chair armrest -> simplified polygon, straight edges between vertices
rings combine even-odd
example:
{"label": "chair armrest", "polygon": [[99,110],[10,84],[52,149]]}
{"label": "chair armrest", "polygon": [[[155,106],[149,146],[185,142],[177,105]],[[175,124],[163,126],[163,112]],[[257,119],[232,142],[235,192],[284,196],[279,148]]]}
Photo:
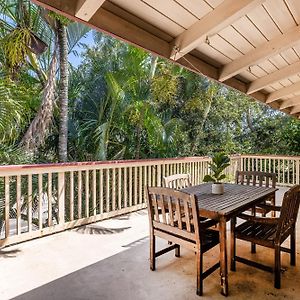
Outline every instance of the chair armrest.
{"label": "chair armrest", "polygon": [[238,215],[239,218],[256,223],[273,224],[279,223],[278,222],[280,218],[274,217],[276,218],[270,217],[261,217],[248,215],[244,214],[242,214]]}
{"label": "chair armrest", "polygon": [[266,204],[257,204],[256,206],[263,209],[268,210],[277,211],[281,211],[281,206],[277,206]]}

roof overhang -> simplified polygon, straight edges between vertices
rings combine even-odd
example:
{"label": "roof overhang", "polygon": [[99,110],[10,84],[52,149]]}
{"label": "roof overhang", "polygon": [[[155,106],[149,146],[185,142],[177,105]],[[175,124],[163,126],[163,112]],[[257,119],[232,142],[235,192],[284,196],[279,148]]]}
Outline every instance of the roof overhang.
{"label": "roof overhang", "polygon": [[196,1],[180,0],[166,0],[162,1],[148,0],[31,0],[39,5],[62,14],[73,20],[83,23],[93,28],[135,45],[182,66],[232,87],[274,108],[287,113],[295,117],[300,118],[300,7],[300,0],[200,0]]}

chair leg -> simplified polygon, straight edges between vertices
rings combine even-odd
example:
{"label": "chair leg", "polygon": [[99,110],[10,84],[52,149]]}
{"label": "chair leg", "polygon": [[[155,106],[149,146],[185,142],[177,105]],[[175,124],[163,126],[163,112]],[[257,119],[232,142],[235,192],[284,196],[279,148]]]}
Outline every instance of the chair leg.
{"label": "chair leg", "polygon": [[[271,204],[271,205],[275,206],[276,205],[275,200],[275,194],[273,199],[272,197]],[[273,210],[271,213],[272,218],[273,217],[276,217],[276,211]]]}
{"label": "chair leg", "polygon": [[[251,243],[251,253],[256,253],[256,244],[252,242]],[[256,211],[254,206],[252,209],[252,215],[255,216],[256,216]]]}
{"label": "chair leg", "polygon": [[236,221],[236,217],[235,217],[231,219],[231,271],[236,271],[236,244],[235,231]]}
{"label": "chair leg", "polygon": [[155,236],[152,234],[150,234],[150,268],[153,272],[154,271],[156,267],[155,260]]}
{"label": "chair leg", "polygon": [[180,245],[176,245],[175,252],[175,257],[180,257]]}
{"label": "chair leg", "polygon": [[197,287],[196,294],[200,296],[204,295],[203,294],[203,281],[202,277],[203,269],[203,256],[201,251],[199,251],[196,253],[197,259],[196,263],[197,265]]}
{"label": "chair leg", "polygon": [[297,265],[296,264],[296,234],[295,229],[294,229],[290,236],[290,247],[291,251],[290,256],[290,264],[293,266]]}
{"label": "chair leg", "polygon": [[281,283],[281,260],[280,245],[276,245],[275,248],[275,262],[274,279],[274,287],[278,289],[280,289]]}

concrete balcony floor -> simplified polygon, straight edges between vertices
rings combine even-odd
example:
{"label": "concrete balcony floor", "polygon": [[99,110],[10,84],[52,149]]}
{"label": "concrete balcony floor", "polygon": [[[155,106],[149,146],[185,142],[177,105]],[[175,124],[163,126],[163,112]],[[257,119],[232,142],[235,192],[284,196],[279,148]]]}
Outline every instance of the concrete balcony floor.
{"label": "concrete balcony floor", "polygon": [[[181,258],[175,258],[173,252],[158,258],[157,263],[157,270],[153,273],[149,268],[148,212],[144,210],[135,213],[104,221],[6,248],[0,251],[0,299],[57,300],[110,299],[135,300],[144,299],[225,299],[220,293],[220,280],[218,271],[209,276],[204,283],[204,296],[200,297],[195,295],[196,279],[195,253],[183,249]],[[298,222],[297,235],[297,253],[298,267],[289,266],[289,257],[287,253],[282,253],[282,266],[287,269],[282,276],[282,287],[279,291],[273,287],[273,278],[272,274],[265,272],[237,263],[237,272],[229,272],[230,295],[227,299],[300,299],[300,222]],[[273,251],[257,246],[257,254],[250,254],[248,243],[238,242],[238,254],[269,264],[273,263]],[[218,259],[219,249],[217,247],[205,254],[204,268]],[[166,246],[166,241],[161,241],[158,246]],[[283,188],[278,193],[278,199],[282,196]]]}

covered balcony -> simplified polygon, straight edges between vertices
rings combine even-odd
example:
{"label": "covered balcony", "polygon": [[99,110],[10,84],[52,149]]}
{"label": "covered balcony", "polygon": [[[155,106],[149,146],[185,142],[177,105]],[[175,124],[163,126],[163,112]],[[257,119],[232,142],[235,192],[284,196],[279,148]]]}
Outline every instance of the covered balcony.
{"label": "covered balcony", "polygon": [[[2,284],[0,291],[1,299],[120,299],[197,299],[195,292],[195,253],[183,249],[181,258],[177,258],[171,253],[158,258],[157,269],[154,273],[149,268],[148,216],[145,207],[144,186],[161,186],[163,176],[183,172],[190,173],[193,185],[200,184],[208,169],[209,157],[195,157],[178,159],[134,161],[123,161],[21,166],[4,166],[0,168],[1,184],[1,198],[5,200],[1,211],[2,217],[2,229],[1,244],[8,246],[1,250]],[[251,297],[259,299],[296,299],[299,292],[298,275],[299,267],[290,267],[288,254],[282,254],[283,273],[281,290],[276,290],[273,286],[273,278],[271,274],[237,263],[237,272],[229,272],[230,298],[235,299],[245,299]],[[293,157],[236,155],[231,157],[231,164],[226,171],[229,182],[234,180],[235,170],[252,170],[277,173],[279,189],[276,193],[276,204],[280,204],[284,192],[292,185],[299,183],[300,157]],[[203,299],[224,299],[220,292],[220,275],[216,272],[205,280]],[[249,245],[239,241],[237,251],[246,257],[254,256],[259,261],[272,265],[273,259],[273,251],[258,247],[256,254],[251,254]],[[205,255],[205,267],[217,259],[219,251],[217,246],[213,251]],[[297,259],[299,259],[299,229],[298,225],[297,232]],[[165,245],[166,241],[159,241],[158,248]],[[40,239],[34,238],[48,236]]]}
{"label": "covered balcony", "polygon": [[[193,186],[201,184],[205,175],[209,173],[210,157],[187,157],[183,158],[89,162],[33,165],[0,166],[0,244],[1,276],[0,299],[200,299],[195,293],[195,253],[183,249],[180,259],[171,253],[158,258],[156,272],[149,271],[149,261],[148,218],[145,200],[145,187],[162,186],[163,177],[179,173],[190,173]],[[201,0],[197,1],[173,0],[160,1],[148,0],[77,0],[31,0],[36,4],[136,46],[175,63],[195,73],[204,75],[261,102],[298,120],[300,116],[299,40],[300,6],[298,0]],[[229,272],[229,297],[233,299],[298,299],[300,291],[299,266],[290,266],[288,254],[282,254],[282,289],[274,289],[272,275],[237,263],[237,272]],[[290,187],[300,183],[300,156],[250,155],[231,155],[230,165],[226,170],[228,182],[234,182],[236,170],[275,173],[277,178],[276,204],[281,204],[284,192]],[[251,254],[249,245],[238,241],[238,253],[269,265],[273,265],[273,251],[257,247],[257,254]],[[203,299],[225,299],[220,293],[220,276],[216,271],[205,280]],[[218,259],[218,247],[205,255],[205,266]],[[299,220],[296,230],[297,251],[296,260],[300,260],[299,245]],[[158,248],[167,243],[160,240]]]}

